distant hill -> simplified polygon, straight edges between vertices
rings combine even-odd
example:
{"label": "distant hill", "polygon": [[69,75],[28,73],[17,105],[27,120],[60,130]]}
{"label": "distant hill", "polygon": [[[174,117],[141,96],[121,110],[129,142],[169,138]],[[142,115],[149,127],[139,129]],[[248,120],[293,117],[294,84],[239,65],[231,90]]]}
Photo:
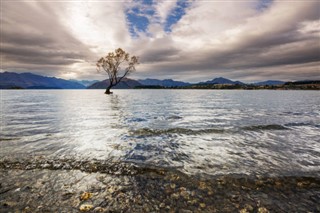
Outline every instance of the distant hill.
{"label": "distant hill", "polygon": [[289,82],[285,82],[285,85],[298,85],[313,84],[320,84],[320,80],[305,80],[301,81]]}
{"label": "distant hill", "polygon": [[80,80],[70,79],[70,81],[76,82],[83,85],[83,86],[87,87],[99,81],[97,80]]}
{"label": "distant hill", "polygon": [[180,81],[175,81],[171,79],[160,80],[156,79],[150,79],[148,78],[143,80],[139,80],[137,81],[143,85],[150,86],[154,86],[171,87],[175,87],[188,86],[192,84]]}
{"label": "distant hill", "polygon": [[0,73],[0,89],[20,88],[25,89],[83,89],[86,87],[78,83],[66,80],[53,77],[47,77],[30,73],[22,73],[20,74],[12,72],[3,72],[5,73]]}
{"label": "distant hill", "polygon": [[244,83],[239,81],[232,81],[232,80],[221,77],[217,78],[212,79],[214,80],[210,80],[205,82],[201,82],[198,84],[229,84],[233,85],[237,84],[244,85]]}
{"label": "distant hill", "polygon": [[275,80],[266,80],[268,81],[256,82],[258,83],[253,83],[253,85],[260,86],[264,86],[266,85],[271,86],[278,85],[282,85],[286,82]]}
{"label": "distant hill", "polygon": [[[132,79],[126,78],[125,78],[116,86],[112,88],[117,89],[131,89],[136,87],[137,86],[141,86],[141,84],[137,81]],[[87,87],[89,89],[106,89],[109,84],[109,80],[107,78],[106,80],[100,81],[93,84]]]}

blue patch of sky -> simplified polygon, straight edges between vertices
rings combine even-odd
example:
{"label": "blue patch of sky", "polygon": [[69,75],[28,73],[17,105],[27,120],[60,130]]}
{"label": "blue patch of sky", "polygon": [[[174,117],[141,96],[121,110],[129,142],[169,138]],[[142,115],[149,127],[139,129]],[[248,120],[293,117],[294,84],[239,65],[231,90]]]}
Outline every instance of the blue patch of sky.
{"label": "blue patch of sky", "polygon": [[268,8],[270,8],[268,7],[272,4],[273,0],[259,0],[256,6],[256,9],[259,11],[263,11]]}
{"label": "blue patch of sky", "polygon": [[138,32],[146,32],[147,28],[148,28],[149,22],[148,18],[147,18],[143,16],[137,15],[133,13],[128,13],[127,15],[127,19],[128,19],[130,23],[129,24],[129,31],[132,36],[135,37],[138,35]]}
{"label": "blue patch of sky", "polygon": [[176,5],[176,6],[171,12],[168,16],[165,23],[164,28],[165,32],[171,32],[171,27],[179,21],[185,14],[186,8],[188,8],[189,7],[191,3],[188,1],[183,0],[179,0]]}
{"label": "blue patch of sky", "polygon": [[[147,31],[148,27],[150,23],[150,17],[152,17],[154,22],[158,19],[156,17],[156,13],[152,5],[156,2],[152,0],[136,0],[133,2],[138,3],[132,8],[128,8],[126,11],[126,18],[127,18],[130,35],[135,38],[141,32],[145,33],[149,36],[151,36]],[[171,27],[180,20],[183,15],[185,15],[185,10],[189,7],[191,3],[185,0],[179,0],[174,8],[170,13],[166,19],[164,25],[164,31],[168,33],[171,32]]]}
{"label": "blue patch of sky", "polygon": [[150,6],[154,3],[153,2],[152,0],[135,0],[134,2],[138,4],[134,7],[126,10],[126,17],[128,22],[129,30],[130,33],[132,37],[137,37],[139,32],[146,32],[150,23],[148,16],[152,16],[156,13],[155,12]]}
{"label": "blue patch of sky", "polygon": [[141,2],[145,5],[152,5],[154,1],[152,0],[142,0]]}

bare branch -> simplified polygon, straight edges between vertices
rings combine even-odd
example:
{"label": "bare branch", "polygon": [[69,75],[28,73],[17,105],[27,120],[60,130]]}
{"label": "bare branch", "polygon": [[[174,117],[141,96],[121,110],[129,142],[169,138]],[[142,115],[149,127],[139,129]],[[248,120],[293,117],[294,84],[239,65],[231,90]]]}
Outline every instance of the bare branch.
{"label": "bare branch", "polygon": [[[112,87],[117,85],[123,78],[136,70],[135,65],[139,64],[139,58],[135,56],[130,57],[130,55],[120,48],[118,48],[113,52],[109,52],[106,56],[101,58],[97,61],[96,66],[99,73],[102,67],[107,74],[108,74],[109,80],[109,85],[106,91],[107,94],[110,94],[110,90]],[[122,73],[125,73],[120,77],[119,78],[120,73],[124,72]],[[125,68],[123,70],[122,67],[123,64]]]}

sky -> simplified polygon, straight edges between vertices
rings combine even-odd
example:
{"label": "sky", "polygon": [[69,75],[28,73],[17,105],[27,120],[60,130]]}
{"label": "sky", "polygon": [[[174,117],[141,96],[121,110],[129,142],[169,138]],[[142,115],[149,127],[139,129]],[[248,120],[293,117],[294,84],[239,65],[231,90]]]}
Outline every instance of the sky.
{"label": "sky", "polygon": [[106,0],[43,0],[39,1],[1,0],[1,67],[1,71],[28,72],[67,79],[76,79],[101,80],[106,78],[106,74],[102,72],[98,73],[95,66],[97,60],[119,47],[132,54],[140,57],[140,64],[136,67],[137,71],[130,76],[135,79],[153,78],[162,79],[172,79],[191,82],[196,82],[221,77],[248,82],[252,82],[272,79],[288,81],[311,79],[320,79],[320,0],[198,0],[140,0],[128,1]]}

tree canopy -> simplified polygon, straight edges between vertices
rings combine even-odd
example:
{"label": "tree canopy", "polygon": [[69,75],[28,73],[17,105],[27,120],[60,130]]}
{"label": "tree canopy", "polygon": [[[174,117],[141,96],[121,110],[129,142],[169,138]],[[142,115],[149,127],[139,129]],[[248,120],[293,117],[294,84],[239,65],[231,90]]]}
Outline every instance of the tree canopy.
{"label": "tree canopy", "polygon": [[136,70],[135,65],[139,64],[139,58],[136,56],[131,56],[121,48],[117,48],[114,52],[109,52],[105,57],[101,57],[97,62],[96,66],[98,71],[102,69],[108,74],[109,80],[109,84],[106,89],[105,93],[107,94],[111,94],[110,89],[118,84],[123,78]]}

